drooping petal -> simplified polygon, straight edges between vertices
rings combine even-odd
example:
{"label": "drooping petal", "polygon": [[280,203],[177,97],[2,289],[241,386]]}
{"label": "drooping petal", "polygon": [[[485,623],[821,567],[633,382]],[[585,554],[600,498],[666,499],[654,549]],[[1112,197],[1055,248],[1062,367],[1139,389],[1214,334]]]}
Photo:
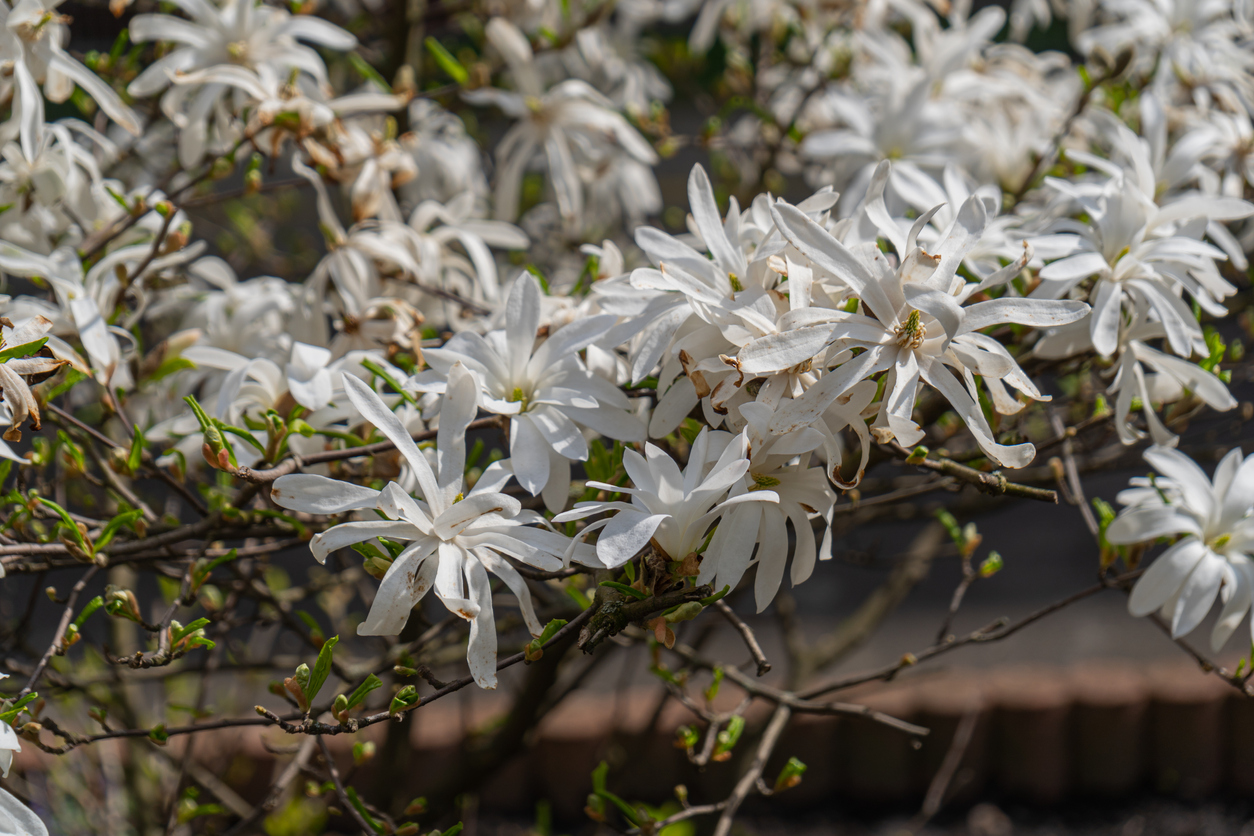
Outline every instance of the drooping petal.
{"label": "drooping petal", "polygon": [[321,515],[335,514],[373,507],[381,492],[366,487],[313,474],[289,474],[276,479],[271,488],[271,497],[279,506],[292,510]]}
{"label": "drooping petal", "polygon": [[471,620],[467,652],[467,659],[471,674],[478,686],[484,689],[495,689],[497,685],[497,676],[496,672],[498,639],[495,627],[490,579],[486,570],[479,560],[472,558],[465,561],[465,574],[471,599],[477,607],[477,613]]}
{"label": "drooping petal", "polygon": [[1230,590],[1228,599],[1212,631],[1211,642],[1212,651],[1218,653],[1245,617],[1249,610],[1254,599],[1254,571],[1249,560],[1245,558],[1235,561],[1230,557],[1233,583],[1234,588]]}
{"label": "drooping petal", "polygon": [[446,505],[452,502],[455,496],[462,491],[466,455],[465,442],[466,429],[477,413],[479,386],[474,376],[462,363],[457,363],[449,371],[447,387],[441,403],[439,426],[437,432],[437,460],[439,471],[438,481],[443,493]]}
{"label": "drooping petal", "polygon": [[502,579],[518,600],[524,621],[530,634],[534,637],[540,636],[543,628],[536,614],[530,592],[525,580],[519,572],[507,561],[488,548],[479,548],[472,551],[491,573]]}
{"label": "drooping petal", "polygon": [[785,522],[785,514],[774,508],[763,511],[754,590],[757,612],[762,612],[774,598],[782,581],[788,553],[788,535]]}
{"label": "drooping petal", "polygon": [[433,557],[440,541],[433,537],[426,537],[405,548],[390,565],[381,582],[367,617],[357,628],[358,636],[396,636],[402,631],[414,606],[425,596],[434,583],[438,568],[438,558]]}
{"label": "drooping petal", "polygon": [[1162,474],[1171,478],[1181,490],[1185,505],[1202,519],[1209,518],[1215,509],[1211,481],[1197,464],[1183,452],[1172,448],[1156,446],[1145,450],[1144,457],[1147,462]]}
{"label": "drooping petal", "polygon": [[310,542],[311,553],[319,563],[325,563],[327,556],[338,549],[378,537],[394,538],[404,540],[411,540],[421,536],[421,532],[408,521],[376,520],[356,522],[346,522],[314,535]]}
{"label": "drooping petal", "polygon": [[548,444],[539,430],[534,425],[529,415],[521,415],[512,419],[510,426],[510,449],[515,475],[520,485],[532,495],[539,495],[544,486],[548,482],[550,462]]}

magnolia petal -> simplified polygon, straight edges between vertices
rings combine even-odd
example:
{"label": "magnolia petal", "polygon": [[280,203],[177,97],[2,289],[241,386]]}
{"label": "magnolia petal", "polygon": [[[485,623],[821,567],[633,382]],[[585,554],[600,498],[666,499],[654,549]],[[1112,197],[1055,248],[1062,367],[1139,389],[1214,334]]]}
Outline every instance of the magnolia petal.
{"label": "magnolia petal", "polygon": [[611,519],[601,532],[596,545],[597,555],[608,568],[616,568],[629,560],[645,547],[662,521],[668,518],[667,514],[646,515],[638,511],[621,511]]}
{"label": "magnolia petal", "polygon": [[326,557],[338,549],[378,537],[385,537],[406,540],[412,540],[423,535],[414,525],[406,521],[378,520],[343,523],[314,535],[310,542],[311,553],[319,563],[325,563]]}
{"label": "magnolia petal", "polygon": [[418,483],[420,491],[436,513],[443,510],[440,491],[434,474],[426,458],[394,413],[389,410],[377,393],[357,377],[347,374],[342,377],[346,394],[353,405],[363,417],[377,428],[394,444],[410,466]]}
{"label": "magnolia petal", "polygon": [[1128,604],[1129,613],[1135,617],[1145,616],[1157,610],[1180,590],[1191,572],[1207,551],[1204,545],[1195,537],[1190,536],[1173,545],[1157,557],[1133,587]]}
{"label": "magnolia petal", "polygon": [[327,515],[373,507],[381,493],[366,487],[313,474],[289,474],[276,479],[271,488],[271,498],[283,508],[312,514]]}
{"label": "magnolia petal", "polygon": [[1207,550],[1191,572],[1178,597],[1171,620],[1172,624],[1172,637],[1177,638],[1186,635],[1196,628],[1210,611],[1218,594],[1224,577],[1225,561]]}
{"label": "magnolia petal", "polygon": [[364,636],[396,636],[402,631],[413,608],[433,586],[438,569],[439,559],[431,559],[437,549],[439,542],[435,537],[428,537],[412,544],[402,551],[392,563],[380,583],[366,620],[357,626],[357,634]]}

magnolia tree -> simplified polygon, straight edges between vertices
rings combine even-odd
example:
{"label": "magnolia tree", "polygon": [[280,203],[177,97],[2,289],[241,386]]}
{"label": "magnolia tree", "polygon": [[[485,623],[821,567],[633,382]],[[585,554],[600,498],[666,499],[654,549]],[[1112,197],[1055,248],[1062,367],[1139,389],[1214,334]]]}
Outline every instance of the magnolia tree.
{"label": "magnolia tree", "polygon": [[[0,171],[0,326],[4,701],[0,705],[0,833],[311,832],[331,808],[350,831],[411,834],[456,822],[454,799],[522,749],[532,726],[615,647],[646,647],[659,688],[692,713],[674,757],[737,772],[731,796],[623,801],[604,769],[589,778],[588,814],[608,827],[642,833],[700,816],[725,835],[744,800],[795,786],[805,764],[764,771],[795,715],[854,713],[917,737],[928,730],[830,696],[968,645],[995,641],[1102,589],[1125,591],[1131,616],[1150,617],[1216,675],[1247,693],[1249,676],[1208,659],[1247,626],[1254,585],[1254,463],[1232,448],[1209,476],[1178,436],[1198,412],[1234,410],[1230,368],[1244,354],[1239,317],[1254,236],[1254,11],[1247,2],[1032,0],[970,14],[969,2],[822,3],[714,0],[477,0],[464,4],[350,0],[281,4],[249,0],[110,1],[120,35],[107,51],[81,51],[107,12],[79,31],[53,0],[1,1],[0,64],[6,110]],[[954,518],[1000,502],[1036,503],[1043,525],[1087,525],[1098,583],[1036,613],[958,636],[948,629],[968,587],[1001,568],[996,554],[977,562],[978,532]],[[339,772],[325,740],[382,724],[394,755],[422,707],[460,689],[493,689],[513,666],[520,693],[509,722],[421,804],[390,783]],[[851,529],[949,491],[952,498],[875,595],[845,614],[858,629],[828,636],[796,630],[790,589],[824,570]],[[823,676],[922,576],[946,529],[958,548],[964,575],[936,641],[884,669],[837,679]],[[248,726],[286,731],[295,746],[253,805],[196,761],[202,732]],[[1084,493],[1083,474],[1145,458],[1116,509]],[[788,632],[787,658],[768,660],[742,612],[778,612]],[[705,656],[686,622],[739,635],[753,664]],[[687,185],[686,205],[665,205],[657,171]],[[1185,639],[1215,607],[1222,610],[1201,650]],[[745,696],[734,712],[713,705],[719,684]],[[744,720],[754,702],[768,707],[762,728]],[[358,762],[384,758],[370,742],[353,749]],[[676,133],[668,107],[699,128]]]}

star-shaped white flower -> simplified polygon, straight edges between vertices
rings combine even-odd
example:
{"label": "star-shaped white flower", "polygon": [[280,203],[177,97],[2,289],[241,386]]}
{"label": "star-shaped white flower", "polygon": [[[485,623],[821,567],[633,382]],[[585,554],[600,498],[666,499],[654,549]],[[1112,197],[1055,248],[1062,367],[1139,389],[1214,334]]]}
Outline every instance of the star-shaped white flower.
{"label": "star-shaped white flower", "polygon": [[1240,447],[1234,449],[1219,463],[1212,481],[1186,454],[1170,448],[1153,447],[1145,452],[1145,460],[1170,481],[1171,490],[1149,492],[1142,490],[1127,498],[1141,498],[1141,502],[1124,509],[1105,531],[1108,541],[1115,544],[1150,543],[1160,537],[1181,537],[1153,561],[1134,586],[1129,601],[1129,613],[1140,618],[1157,610],[1171,623],[1173,637],[1185,636],[1201,623],[1218,597],[1225,604],[1211,635],[1211,647],[1218,652],[1250,610],[1254,586],[1254,519],[1250,516],[1254,500],[1254,456],[1243,459]]}
{"label": "star-shaped white flower", "polygon": [[586,461],[590,451],[579,426],[587,427],[607,437],[627,441],[644,440],[644,426],[629,410],[629,401],[618,387],[587,369],[577,353],[605,335],[616,321],[609,315],[587,317],[560,328],[537,345],[536,338],[541,322],[541,293],[536,279],[528,273],[517,277],[505,307],[506,328],[481,336],[470,331],[457,334],[440,349],[427,349],[423,355],[432,368],[410,379],[408,387],[427,393],[446,392],[445,378],[457,363],[470,370],[479,381],[483,409],[510,417],[510,456],[517,481],[533,495],[543,495],[547,507],[556,513],[566,506],[570,484],[570,461]]}
{"label": "star-shaped white flower", "polygon": [[542,631],[525,581],[503,554],[542,569],[560,569],[570,540],[550,530],[528,527],[544,520],[501,491],[511,474],[501,462],[489,467],[467,494],[464,477],[466,428],[476,413],[478,396],[475,378],[461,365],[451,369],[437,437],[435,470],[399,421],[373,390],[352,375],[343,376],[346,395],[359,412],[395,445],[411,469],[422,498],[413,498],[393,482],[380,491],[307,473],[283,476],[273,484],[272,497],[282,507],[317,514],[333,514],[372,508],[386,518],[343,523],[314,536],[309,548],[320,563],[334,550],[379,538],[408,543],[387,568],[366,620],[358,628],[359,635],[398,635],[412,610],[431,588],[449,611],[471,622],[467,659],[475,682],[484,688],[495,688],[497,645],[489,571],[501,578],[517,597],[527,629],[537,637]]}
{"label": "star-shaped white flower", "polygon": [[725,498],[730,488],[739,482],[749,468],[745,436],[712,431],[704,428],[692,445],[687,466],[682,471],[670,454],[651,444],[646,444],[644,457],[631,448],[624,451],[623,465],[634,486],[629,488],[589,481],[588,487],[631,495],[631,501],[579,502],[572,510],[554,517],[554,522],[565,522],[611,511],[618,512],[613,516],[590,524],[581,534],[585,536],[600,529],[596,547],[597,557],[610,569],[624,564],[651,542],[671,561],[683,561],[689,554],[699,551],[711,526],[731,508],[745,502],[779,502],[779,497],[770,489]]}

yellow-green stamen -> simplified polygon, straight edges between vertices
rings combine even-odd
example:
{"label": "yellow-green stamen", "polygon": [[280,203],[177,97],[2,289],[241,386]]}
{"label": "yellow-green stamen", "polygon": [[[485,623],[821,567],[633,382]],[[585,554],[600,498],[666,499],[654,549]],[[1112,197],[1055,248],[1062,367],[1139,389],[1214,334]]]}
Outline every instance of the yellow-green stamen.
{"label": "yellow-green stamen", "polygon": [[780,484],[780,480],[776,478],[755,473],[751,473],[750,475],[754,482],[754,486],[749,489],[750,491],[763,490],[773,488]]}

